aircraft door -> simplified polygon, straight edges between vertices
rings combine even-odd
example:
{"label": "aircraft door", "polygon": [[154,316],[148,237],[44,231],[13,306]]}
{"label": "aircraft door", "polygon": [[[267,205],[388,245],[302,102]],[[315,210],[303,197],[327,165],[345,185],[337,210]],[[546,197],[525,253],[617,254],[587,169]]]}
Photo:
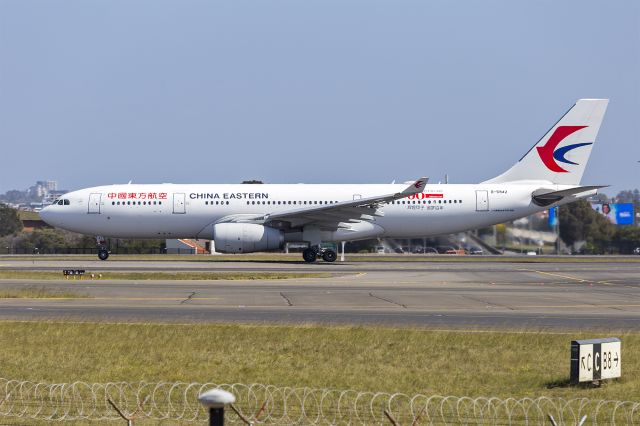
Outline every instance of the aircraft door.
{"label": "aircraft door", "polygon": [[101,193],[91,193],[89,197],[88,208],[88,214],[100,214]]}
{"label": "aircraft door", "polygon": [[185,194],[183,193],[174,193],[173,196],[173,214],[184,214],[186,213],[185,202]]}
{"label": "aircraft door", "polygon": [[476,211],[487,211],[489,210],[488,201],[488,191],[486,190],[477,190],[476,193]]}

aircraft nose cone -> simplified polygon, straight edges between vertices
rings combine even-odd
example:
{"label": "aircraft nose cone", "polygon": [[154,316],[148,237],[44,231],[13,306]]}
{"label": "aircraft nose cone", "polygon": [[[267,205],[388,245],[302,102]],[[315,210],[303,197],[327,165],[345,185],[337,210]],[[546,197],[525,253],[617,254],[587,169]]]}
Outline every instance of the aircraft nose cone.
{"label": "aircraft nose cone", "polygon": [[53,225],[52,221],[52,217],[53,215],[50,207],[46,207],[40,211],[39,214],[40,218],[45,222],[50,225]]}

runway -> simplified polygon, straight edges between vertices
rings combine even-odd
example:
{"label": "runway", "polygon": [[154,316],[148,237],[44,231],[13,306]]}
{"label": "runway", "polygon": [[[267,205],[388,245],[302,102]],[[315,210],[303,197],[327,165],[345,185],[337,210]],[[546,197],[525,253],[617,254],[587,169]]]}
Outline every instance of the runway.
{"label": "runway", "polygon": [[488,329],[566,329],[579,330],[608,329],[637,330],[640,326],[640,263],[550,263],[370,262],[320,263],[316,264],[268,262],[108,261],[41,261],[35,262],[2,258],[0,262],[0,270],[61,270],[65,268],[80,268],[92,272],[124,270],[157,271],[257,271],[331,272],[332,277],[279,280],[223,281],[98,281],[0,280],[0,289],[30,286],[69,290],[88,297],[65,299],[0,299],[0,318],[27,320],[41,319],[162,322],[223,322],[369,324],[422,326],[440,328]]}

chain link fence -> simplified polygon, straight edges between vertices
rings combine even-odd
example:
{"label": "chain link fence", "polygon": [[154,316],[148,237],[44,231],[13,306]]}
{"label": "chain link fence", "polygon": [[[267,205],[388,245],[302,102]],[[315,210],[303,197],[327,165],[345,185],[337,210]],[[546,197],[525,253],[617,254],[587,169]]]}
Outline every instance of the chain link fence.
{"label": "chain link fence", "polygon": [[198,401],[198,395],[211,388],[219,388],[235,394],[236,402],[226,414],[228,424],[327,425],[437,425],[446,424],[521,425],[562,424],[566,425],[589,424],[640,424],[640,402],[539,397],[535,398],[512,398],[435,396],[366,392],[342,390],[282,387],[260,384],[172,383],[129,383],[125,382],[103,383],[45,383],[0,379],[0,420],[20,419],[44,422],[63,421],[76,421],[101,423],[131,420],[135,423],[154,423],[163,421],[172,423],[206,423],[208,414]]}

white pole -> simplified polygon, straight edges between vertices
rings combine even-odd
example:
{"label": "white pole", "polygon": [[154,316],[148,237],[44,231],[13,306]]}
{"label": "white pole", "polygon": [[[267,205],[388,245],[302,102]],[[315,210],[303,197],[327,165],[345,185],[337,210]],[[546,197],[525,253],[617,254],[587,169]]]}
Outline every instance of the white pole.
{"label": "white pole", "polygon": [[341,250],[341,262],[344,262],[345,260],[345,241],[342,241],[341,244],[342,249]]}

